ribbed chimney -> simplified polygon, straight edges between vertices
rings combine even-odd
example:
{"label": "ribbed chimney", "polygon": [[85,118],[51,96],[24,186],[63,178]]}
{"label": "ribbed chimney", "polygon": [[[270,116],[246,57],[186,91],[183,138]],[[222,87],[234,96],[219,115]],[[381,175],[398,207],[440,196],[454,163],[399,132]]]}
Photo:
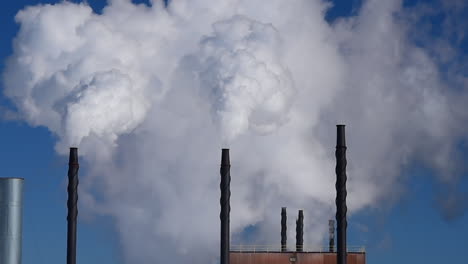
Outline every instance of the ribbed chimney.
{"label": "ribbed chimney", "polygon": [[229,149],[222,149],[221,166],[220,170],[221,178],[220,188],[221,190],[221,196],[220,200],[221,210],[220,216],[221,224],[221,235],[220,252],[220,256],[221,264],[229,264],[229,260],[230,240],[229,238],[230,234],[230,221],[229,217],[230,209],[230,179],[231,181],[230,172],[230,166]]}
{"label": "ribbed chimney", "polygon": [[67,204],[68,210],[67,222],[68,220],[67,237],[67,264],[76,264],[76,251],[77,229],[77,219],[78,211],[77,207],[78,197],[77,189],[78,185],[78,172],[79,168],[78,157],[78,148],[70,148],[69,162],[68,179],[69,180],[68,187],[68,200]]}
{"label": "ribbed chimney", "polygon": [[335,241],[334,243],[335,231],[335,221],[333,220],[329,220],[329,252],[334,252],[334,247]]}
{"label": "ribbed chimney", "polygon": [[20,178],[0,178],[0,264],[21,264],[22,254],[22,227],[23,185],[24,179]]}
{"label": "ribbed chimney", "polygon": [[287,216],[286,207],[282,207],[281,214],[281,251],[283,252],[287,251]]}
{"label": "ribbed chimney", "polygon": [[346,234],[347,224],[346,215],[347,211],[346,200],[347,193],[346,188],[346,180],[347,182],[346,169],[347,164],[346,155],[346,148],[347,150],[345,139],[345,125],[337,125],[337,142],[335,155],[336,157],[336,189],[337,193],[336,200],[337,213],[336,211],[337,231],[337,264],[347,264],[347,257]]}
{"label": "ribbed chimney", "polygon": [[301,252],[303,251],[303,210],[299,210],[298,217],[298,218],[296,221],[296,251]]}

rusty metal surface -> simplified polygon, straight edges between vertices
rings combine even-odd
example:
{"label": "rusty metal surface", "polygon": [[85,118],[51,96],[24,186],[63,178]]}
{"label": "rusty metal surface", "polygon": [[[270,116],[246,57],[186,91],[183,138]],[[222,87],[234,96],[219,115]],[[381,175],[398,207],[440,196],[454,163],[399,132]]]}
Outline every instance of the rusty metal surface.
{"label": "rusty metal surface", "polygon": [[[230,252],[230,264],[286,264],[290,263],[301,264],[337,264],[337,257],[336,253],[300,252],[234,252]],[[348,264],[365,264],[365,253],[347,253],[347,260]]]}
{"label": "rusty metal surface", "polygon": [[359,254],[355,255],[356,259],[356,263],[365,263],[365,254]]}

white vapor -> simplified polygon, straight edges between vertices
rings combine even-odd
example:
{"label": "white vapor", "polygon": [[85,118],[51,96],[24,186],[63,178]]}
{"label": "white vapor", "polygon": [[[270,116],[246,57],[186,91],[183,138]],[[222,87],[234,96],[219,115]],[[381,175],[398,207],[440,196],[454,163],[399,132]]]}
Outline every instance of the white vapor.
{"label": "white vapor", "polygon": [[[393,0],[366,0],[357,16],[335,21],[331,26],[324,18],[329,3],[318,0],[223,0],[173,0],[166,8],[162,1],[153,1],[151,6],[133,4],[128,0],[111,0],[99,16],[86,4],[62,3],[27,7],[16,15],[20,30],[14,42],[14,53],[8,60],[4,74],[5,95],[14,102],[23,119],[33,126],[45,126],[58,137],[57,152],[66,154],[68,146],[77,146],[90,169],[83,179],[81,205],[93,213],[112,216],[115,220],[125,263],[216,263],[219,245],[219,167],[221,147],[231,147],[232,178],[231,229],[234,240],[242,240],[240,234],[248,225],[257,225],[259,229],[258,243],[279,244],[279,220],[281,206],[288,206],[291,220],[297,208],[305,209],[305,244],[321,244],[329,220],[334,214],[334,141],[337,123],[347,123],[348,159],[348,206],[350,215],[366,207],[377,207],[382,200],[400,196],[401,170],[416,159],[437,170],[443,182],[455,181],[461,168],[457,161],[457,144],[467,132],[467,116],[462,110],[467,97],[466,84],[455,91],[442,77],[437,62],[425,49],[415,45],[408,36],[409,31],[401,1]],[[289,238],[293,237],[293,221],[289,221]]]}

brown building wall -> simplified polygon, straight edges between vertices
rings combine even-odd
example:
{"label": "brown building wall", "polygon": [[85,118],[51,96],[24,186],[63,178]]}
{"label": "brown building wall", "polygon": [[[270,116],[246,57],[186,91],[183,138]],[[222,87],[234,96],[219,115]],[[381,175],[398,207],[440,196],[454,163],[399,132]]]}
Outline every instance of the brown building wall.
{"label": "brown building wall", "polygon": [[[293,263],[298,264],[336,264],[336,253],[303,252],[304,253],[294,252],[230,252],[230,264],[289,264]],[[365,253],[348,253],[347,258],[349,264],[365,264]],[[294,259],[296,261],[290,261]]]}

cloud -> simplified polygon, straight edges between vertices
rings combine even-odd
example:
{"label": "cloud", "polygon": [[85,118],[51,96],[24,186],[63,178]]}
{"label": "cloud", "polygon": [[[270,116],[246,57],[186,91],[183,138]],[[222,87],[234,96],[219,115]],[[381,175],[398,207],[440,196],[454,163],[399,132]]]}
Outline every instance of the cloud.
{"label": "cloud", "polygon": [[[219,158],[222,146],[232,148],[232,200],[231,229],[233,234],[241,234],[244,228],[255,225],[259,243],[279,244],[279,212],[283,205],[291,212],[305,208],[305,244],[321,244],[334,210],[334,154],[335,123],[348,123],[348,205],[350,215],[399,194],[400,170],[416,159],[436,171],[439,178],[447,182],[455,181],[462,168],[453,157],[457,154],[456,144],[466,136],[467,115],[462,110],[466,101],[466,82],[455,89],[443,78],[440,63],[427,48],[416,45],[408,35],[411,31],[400,1],[366,1],[356,16],[335,20],[331,26],[324,19],[328,4],[321,1],[292,1],[230,0],[218,2],[199,0],[172,1],[166,8],[161,1],[154,1],[151,6],[137,5],[125,0],[113,0],[97,15],[85,4],[63,3],[28,7],[15,16],[20,28],[14,43],[14,52],[7,62],[4,74],[4,94],[14,103],[20,114],[31,126],[45,126],[59,138],[55,149],[64,155],[70,145],[78,146],[89,171],[82,180],[81,202],[88,212],[114,217],[126,263],[172,262],[216,263],[219,238]],[[292,232],[294,224],[291,220],[287,229]]]}
{"label": "cloud", "polygon": [[283,65],[284,48],[278,32],[271,24],[263,24],[243,16],[234,16],[229,19],[217,22],[213,26],[213,34],[202,39],[200,45],[200,50],[195,54],[184,59],[190,66],[180,65],[187,71],[195,73],[195,78],[199,80],[206,97],[211,102],[214,119],[218,119],[224,136],[230,140],[250,129],[263,134],[274,131],[286,121],[295,91],[294,85],[289,71]]}

